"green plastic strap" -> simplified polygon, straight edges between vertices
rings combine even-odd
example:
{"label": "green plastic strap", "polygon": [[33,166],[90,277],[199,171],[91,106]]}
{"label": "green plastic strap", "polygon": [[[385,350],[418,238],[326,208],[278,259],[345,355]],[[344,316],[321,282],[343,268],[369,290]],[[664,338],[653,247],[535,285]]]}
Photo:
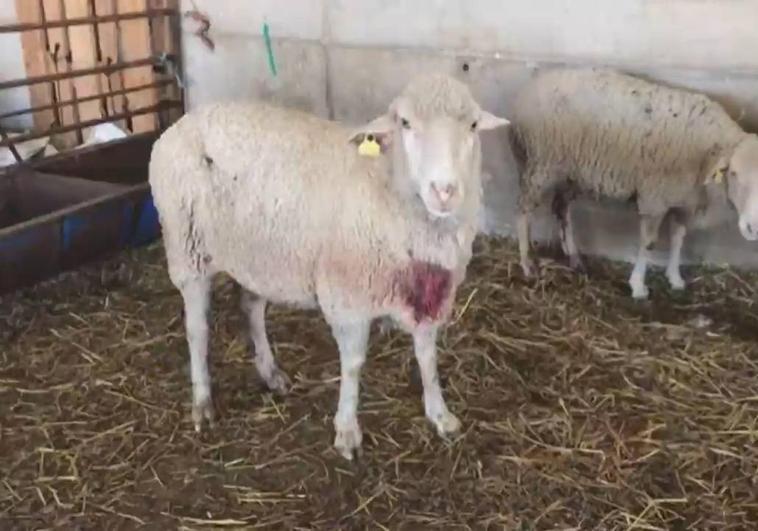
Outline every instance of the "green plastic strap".
{"label": "green plastic strap", "polygon": [[277,76],[277,69],[272,47],[270,35],[269,28],[268,24],[264,22],[263,27],[263,34],[267,52],[269,67],[271,72],[273,76]]}

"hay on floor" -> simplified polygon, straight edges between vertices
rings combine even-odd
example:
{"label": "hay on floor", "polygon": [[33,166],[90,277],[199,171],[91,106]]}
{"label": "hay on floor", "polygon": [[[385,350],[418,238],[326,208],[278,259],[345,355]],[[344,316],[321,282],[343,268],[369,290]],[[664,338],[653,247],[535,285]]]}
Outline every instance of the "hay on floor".
{"label": "hay on floor", "polygon": [[159,244],[0,300],[0,520],[2,529],[77,528],[94,529],[252,527],[299,528],[476,529],[750,529],[758,522],[758,353],[757,276],[726,270],[689,269],[690,292],[670,294],[660,273],[651,274],[651,302],[631,301],[626,284],[628,267],[591,259],[589,279],[571,272],[557,261],[544,264],[538,281],[524,280],[512,244],[483,238],[459,298],[454,320],[440,339],[440,369],[448,404],[465,423],[461,435],[442,442],[425,421],[409,339],[398,333],[373,335],[362,387],[363,457],[354,465],[344,461],[331,449],[339,373],[336,349],[319,313],[270,308],[268,326],[278,359],[295,384],[285,399],[267,393],[256,376],[242,334],[235,287],[219,280],[212,330],[212,371],[218,420],[213,431],[195,435],[189,416],[190,390],[180,297],[169,282]]}

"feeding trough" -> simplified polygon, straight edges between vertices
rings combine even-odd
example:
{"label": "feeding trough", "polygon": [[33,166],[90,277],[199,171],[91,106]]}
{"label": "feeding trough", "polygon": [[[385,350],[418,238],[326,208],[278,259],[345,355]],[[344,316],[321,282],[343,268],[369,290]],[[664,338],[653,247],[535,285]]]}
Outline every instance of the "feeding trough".
{"label": "feeding trough", "polygon": [[[69,18],[59,19],[42,12],[42,3],[19,3],[19,24],[0,26],[0,33],[20,32],[28,78],[0,82],[0,90],[28,90],[31,107],[1,114],[0,121],[30,114],[33,118],[33,130],[12,136],[1,129],[0,149],[12,153],[15,163],[0,170],[0,294],[24,287],[128,247],[147,243],[159,236],[159,225],[147,182],[150,151],[159,133],[181,114],[182,96],[175,73],[179,47],[177,25],[178,11],[174,2],[164,2],[166,7],[126,13],[83,12]],[[46,138],[57,141],[56,149],[49,149],[40,157],[27,151],[45,146]],[[121,130],[125,138],[111,140]]]}
{"label": "feeding trough", "polygon": [[147,182],[147,167],[150,150],[156,135],[148,134],[83,149],[72,154],[63,154],[11,170],[2,175],[0,210],[0,292],[6,292],[41,280],[127,247],[148,243],[160,235],[157,215],[152,203]]}

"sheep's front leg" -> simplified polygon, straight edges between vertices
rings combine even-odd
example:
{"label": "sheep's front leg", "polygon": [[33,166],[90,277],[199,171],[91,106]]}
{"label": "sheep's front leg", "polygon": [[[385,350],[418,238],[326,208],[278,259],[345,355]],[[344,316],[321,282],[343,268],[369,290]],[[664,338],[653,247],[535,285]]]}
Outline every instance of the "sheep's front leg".
{"label": "sheep's front leg", "polygon": [[360,373],[366,358],[366,353],[370,329],[370,320],[357,322],[332,324],[332,331],[339,348],[341,373],[338,408],[334,420],[336,434],[334,445],[338,452],[348,460],[352,460],[354,452],[359,451],[362,441],[362,433],[357,417],[357,409],[359,401]]}
{"label": "sheep's front leg", "polygon": [[179,287],[184,301],[186,333],[190,355],[191,375],[193,394],[192,417],[196,431],[201,431],[203,419],[213,422],[213,411],[208,364],[209,319],[211,286],[210,278],[195,278],[182,283]]}
{"label": "sheep's front leg", "polygon": [[666,274],[672,289],[677,290],[683,290],[686,284],[680,273],[681,253],[685,236],[687,231],[687,226],[674,216],[671,221],[670,234],[670,249],[669,260],[666,271]]}
{"label": "sheep's front leg", "polygon": [[445,436],[460,430],[461,422],[449,411],[442,395],[437,367],[437,349],[436,345],[438,326],[420,326],[413,334],[415,356],[418,362],[423,386],[423,398],[426,417],[434,424],[439,434]]}
{"label": "sheep's front leg", "polygon": [[649,292],[645,280],[647,266],[652,248],[658,236],[658,232],[663,216],[658,216],[642,215],[640,222],[640,238],[638,254],[633,270],[629,279],[629,284],[632,290],[632,296],[636,299],[644,299],[648,297]]}
{"label": "sheep's front leg", "polygon": [[267,301],[247,290],[243,289],[241,297],[241,307],[247,318],[250,342],[254,348],[254,363],[259,374],[269,389],[283,395],[286,394],[290,383],[286,374],[276,364],[267,336],[265,325],[265,313]]}

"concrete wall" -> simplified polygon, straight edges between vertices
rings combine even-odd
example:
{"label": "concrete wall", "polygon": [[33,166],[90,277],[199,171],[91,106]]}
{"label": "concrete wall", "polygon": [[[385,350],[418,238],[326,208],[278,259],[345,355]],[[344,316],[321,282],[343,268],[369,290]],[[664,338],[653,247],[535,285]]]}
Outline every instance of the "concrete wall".
{"label": "concrete wall", "polygon": [[[562,64],[610,65],[679,86],[704,91],[719,100],[747,129],[758,130],[758,0],[532,0],[528,3],[514,0],[386,0],[382,2],[362,0],[223,0],[184,0],[183,9],[194,7],[210,16],[215,51],[210,51],[192,34],[193,24],[186,20],[183,44],[189,107],[211,100],[260,97],[341,120],[360,123],[379,113],[413,74],[424,70],[442,70],[465,80],[486,109],[508,116],[513,95],[534,70]],[[635,213],[607,205],[583,203],[577,205],[578,242],[584,251],[624,259],[633,257],[638,233]],[[485,170],[494,177],[488,186],[484,230],[505,235],[512,235],[517,189],[512,160],[501,133],[484,138]],[[685,252],[688,260],[758,266],[758,250],[742,241],[733,222],[708,232],[695,234],[688,241]],[[270,73],[261,34],[264,20],[269,23],[279,75]],[[554,238],[555,228],[549,216],[543,215],[534,230],[537,239]]]}
{"label": "concrete wall", "polygon": [[[20,37],[18,33],[0,34],[0,81],[6,81],[26,77],[25,69]],[[7,112],[29,107],[30,103],[28,88],[23,87],[0,92],[0,113]],[[14,0],[0,0],[0,24],[8,24],[15,23],[17,19]],[[32,127],[32,115],[8,119],[3,121],[3,126],[14,129],[27,129]]]}

